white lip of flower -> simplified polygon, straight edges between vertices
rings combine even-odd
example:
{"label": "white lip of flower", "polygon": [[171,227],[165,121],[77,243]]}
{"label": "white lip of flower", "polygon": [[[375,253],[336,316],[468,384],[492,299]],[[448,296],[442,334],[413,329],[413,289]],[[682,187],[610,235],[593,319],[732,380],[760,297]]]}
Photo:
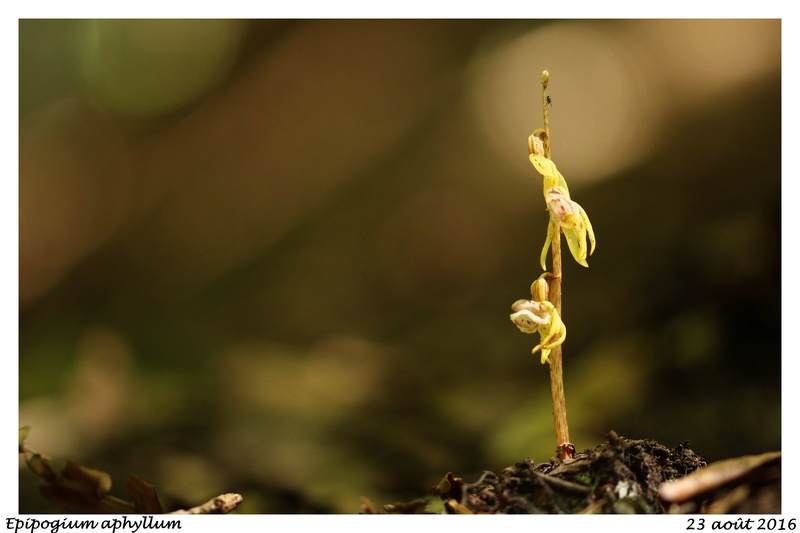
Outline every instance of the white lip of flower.
{"label": "white lip of flower", "polygon": [[582,210],[581,206],[572,200],[557,188],[551,188],[547,193],[547,205],[555,221],[562,227],[572,227],[576,222],[576,217],[579,217]]}
{"label": "white lip of flower", "polygon": [[510,315],[511,319],[520,330],[525,333],[534,333],[538,331],[540,326],[547,326],[551,323],[551,319],[547,310],[538,302],[522,299],[512,303],[512,311],[516,311]]}

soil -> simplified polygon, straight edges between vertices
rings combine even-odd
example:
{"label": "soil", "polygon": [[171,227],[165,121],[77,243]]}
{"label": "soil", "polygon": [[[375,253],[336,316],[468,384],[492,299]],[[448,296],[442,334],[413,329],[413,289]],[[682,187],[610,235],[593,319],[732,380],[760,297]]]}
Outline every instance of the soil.
{"label": "soil", "polygon": [[[641,514],[722,512],[727,513],[780,513],[780,451],[728,460],[710,466],[685,442],[672,449],[650,439],[637,440],[627,439],[610,432],[605,443],[561,462],[554,458],[546,463],[535,464],[529,458],[497,473],[485,471],[475,483],[469,483],[449,472],[431,491],[444,501],[444,512],[452,514],[470,513],[487,514]],[[431,513],[429,502],[419,499],[409,502],[383,506],[386,513]],[[365,503],[364,512],[375,512],[371,505]]]}

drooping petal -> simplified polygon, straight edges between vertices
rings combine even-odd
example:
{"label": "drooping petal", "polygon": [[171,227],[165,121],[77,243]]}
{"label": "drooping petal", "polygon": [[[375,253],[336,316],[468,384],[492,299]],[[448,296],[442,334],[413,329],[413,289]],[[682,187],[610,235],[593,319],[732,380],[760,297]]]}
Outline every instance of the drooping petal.
{"label": "drooping petal", "polygon": [[581,213],[582,219],[586,227],[591,246],[590,250],[589,255],[592,255],[594,251],[596,246],[596,242],[595,237],[591,223],[585,211],[581,207]]}
{"label": "drooping petal", "polygon": [[551,349],[547,348],[542,348],[541,343],[532,350],[532,354],[535,354],[537,350],[541,350],[541,364],[551,363],[549,356]]}
{"label": "drooping petal", "polygon": [[575,219],[575,223],[571,226],[562,230],[567,241],[568,246],[572,255],[577,262],[584,267],[588,267],[588,264],[586,260],[587,255],[586,244],[586,229],[581,219]]}
{"label": "drooping petal", "polygon": [[558,226],[551,219],[548,223],[547,235],[546,240],[541,253],[540,259],[541,265],[543,270],[547,271],[546,265],[546,261],[547,253],[549,249],[554,238],[558,238]]}
{"label": "drooping petal", "polygon": [[549,356],[552,349],[562,344],[566,337],[566,328],[559,319],[557,324],[555,320],[553,322],[546,332],[542,334],[542,342],[532,350],[532,354],[541,348],[541,364],[550,363],[551,361]]}
{"label": "drooping petal", "polygon": [[560,345],[565,341],[567,332],[566,328],[558,313],[554,310],[551,323],[550,334],[545,340],[549,348],[553,348]]}

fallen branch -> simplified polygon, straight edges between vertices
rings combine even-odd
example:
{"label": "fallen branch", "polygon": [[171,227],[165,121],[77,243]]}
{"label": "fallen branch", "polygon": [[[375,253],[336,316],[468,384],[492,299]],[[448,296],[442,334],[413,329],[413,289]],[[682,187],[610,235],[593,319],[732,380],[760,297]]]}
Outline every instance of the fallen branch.
{"label": "fallen branch", "polygon": [[188,514],[192,515],[199,514],[226,514],[230,512],[242,502],[243,498],[240,494],[234,493],[226,493],[218,496],[208,501],[201,505],[185,510],[179,510],[167,514]]}

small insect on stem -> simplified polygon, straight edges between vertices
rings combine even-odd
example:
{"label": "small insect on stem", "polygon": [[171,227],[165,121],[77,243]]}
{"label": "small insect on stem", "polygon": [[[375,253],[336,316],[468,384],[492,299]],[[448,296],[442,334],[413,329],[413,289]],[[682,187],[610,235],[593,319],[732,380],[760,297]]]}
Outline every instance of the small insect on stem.
{"label": "small insect on stem", "polygon": [[546,95],[546,104],[551,106],[551,107],[553,106],[552,101],[552,99],[550,95],[548,95],[550,94]]}

